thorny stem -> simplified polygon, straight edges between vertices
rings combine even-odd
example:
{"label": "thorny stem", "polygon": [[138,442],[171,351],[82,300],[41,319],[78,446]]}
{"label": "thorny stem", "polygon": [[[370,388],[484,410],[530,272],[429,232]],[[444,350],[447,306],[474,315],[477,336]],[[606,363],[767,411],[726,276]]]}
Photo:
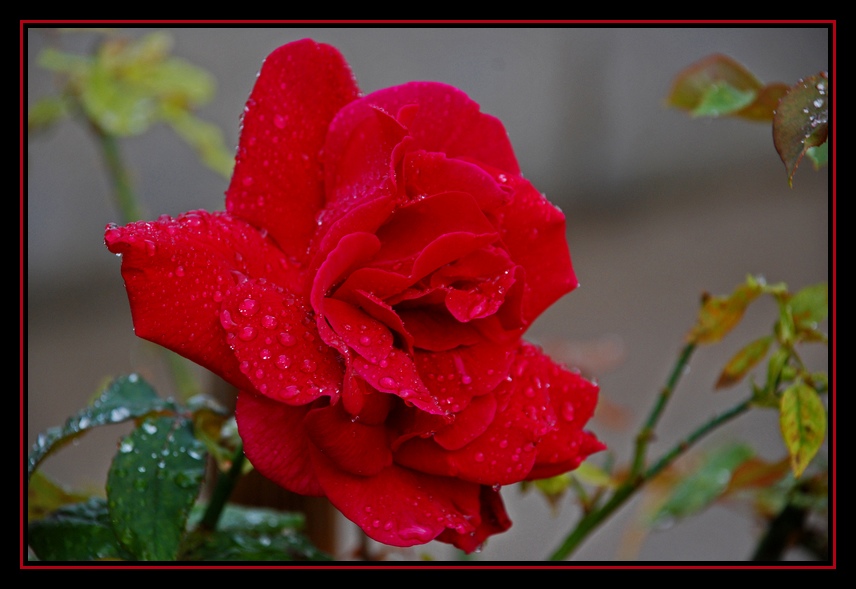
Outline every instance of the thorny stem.
{"label": "thorny stem", "polygon": [[239,445],[234,454],[231,466],[228,472],[224,474],[219,474],[216,483],[213,493],[202,519],[200,523],[200,528],[206,530],[211,531],[215,530],[221,513],[241,475],[245,457],[243,450],[243,446]]}
{"label": "thorny stem", "polygon": [[630,475],[631,479],[636,478],[642,471],[644,467],[646,450],[654,432],[655,427],[680,379],[686,370],[689,360],[696,348],[696,343],[688,343],[683,348],[670,374],[664,387],[660,393],[650,415],[636,438],[636,447]]}
{"label": "thorny stem", "polygon": [[629,477],[625,483],[618,487],[610,499],[600,508],[590,512],[584,516],[558,549],[548,559],[552,561],[565,560],[594,529],[629,499],[635,492],[669,465],[701,438],[716,428],[748,410],[752,405],[751,399],[748,399],[708,421],[679,442],[641,475]]}

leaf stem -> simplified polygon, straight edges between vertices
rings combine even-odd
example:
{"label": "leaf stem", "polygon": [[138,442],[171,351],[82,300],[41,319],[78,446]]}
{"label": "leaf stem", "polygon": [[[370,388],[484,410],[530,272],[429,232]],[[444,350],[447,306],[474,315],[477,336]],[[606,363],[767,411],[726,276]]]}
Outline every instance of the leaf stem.
{"label": "leaf stem", "polygon": [[629,499],[640,487],[653,478],[692,446],[696,442],[711,431],[748,410],[752,404],[752,399],[748,399],[703,424],[684,439],[679,442],[641,475],[631,477],[619,487],[606,503],[598,509],[585,515],[556,551],[548,558],[552,561],[565,560],[593,530]]}
{"label": "leaf stem", "polygon": [[234,454],[231,466],[228,472],[219,474],[217,480],[211,499],[199,524],[200,528],[211,531],[215,530],[222,511],[241,475],[245,458],[242,444],[240,444]]}

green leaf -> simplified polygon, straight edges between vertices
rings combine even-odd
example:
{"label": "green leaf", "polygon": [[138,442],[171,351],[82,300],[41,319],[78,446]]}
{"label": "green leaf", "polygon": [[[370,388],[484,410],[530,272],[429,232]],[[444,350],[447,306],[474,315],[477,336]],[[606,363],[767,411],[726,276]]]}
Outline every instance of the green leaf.
{"label": "green leaf", "polygon": [[789,302],[796,330],[802,327],[814,328],[828,316],[828,286],[825,282],[820,284],[809,286],[802,289],[792,296]]}
{"label": "green leaf", "polygon": [[28,133],[31,134],[45,131],[52,126],[68,115],[68,111],[66,101],[61,97],[55,96],[53,97],[48,97],[38,100],[28,107],[27,117]]}
{"label": "green leaf", "polygon": [[114,72],[105,67],[103,63],[97,62],[88,76],[83,79],[80,100],[88,115],[97,123],[100,128],[109,134],[122,137],[142,134],[157,120],[157,104],[154,96],[139,87],[116,78]]}
{"label": "green leaf", "polygon": [[822,446],[826,433],[826,410],[817,392],[810,386],[800,381],[787,388],[782,395],[780,410],[780,426],[783,438],[791,458],[791,467],[796,478],[801,475]]}
{"label": "green leaf", "polygon": [[652,517],[652,524],[658,525],[698,513],[710,505],[727,490],[733,473],[740,465],[753,457],[754,453],[751,448],[743,444],[736,444],[715,450],[704,457],[704,462],[691,474],[677,483],[669,496]]}
{"label": "green leaf", "polygon": [[204,121],[183,110],[174,108],[164,108],[163,117],[172,127],[175,132],[196,151],[204,164],[225,178],[230,178],[234,165],[234,153],[227,149],[223,133],[220,128],[213,124]]}
{"label": "green leaf", "polygon": [[819,146],[827,142],[828,130],[828,77],[826,71],[802,80],[791,87],[789,91],[779,102],[773,122],[773,135],[775,147],[786,167],[789,185],[793,184],[793,177],[801,160],[809,148]]}
{"label": "green leaf", "polygon": [[206,454],[204,445],[195,438],[190,421],[183,417],[149,417],[122,442],[108,473],[107,494],[113,528],[124,547],[140,560],[172,561],[176,559],[190,510],[198,494],[205,474]]}
{"label": "green leaf", "polygon": [[742,65],[730,57],[720,54],[714,54],[697,61],[678,73],[674,80],[667,99],[667,106],[687,111],[694,116],[707,116],[714,117],[726,115],[756,121],[770,121],[780,98],[787,92],[788,87],[781,83],[764,84]]}
{"label": "green leaf", "polygon": [[720,340],[738,324],[748,306],[763,290],[764,286],[750,279],[746,283],[738,286],[733,293],[727,296],[716,296],[704,295],[696,323],[687,335],[688,342],[700,344],[707,343],[714,343]]}
{"label": "green leaf", "polygon": [[706,116],[715,117],[736,112],[752,103],[757,95],[756,91],[748,90],[742,91],[722,81],[717,81],[705,90],[698,104],[692,111],[692,116]]}
{"label": "green leaf", "polygon": [[92,498],[87,501],[63,506],[47,517],[30,523],[28,527],[28,545],[41,561],[51,561],[130,560],[133,556],[121,547],[110,523],[106,501],[102,498]]}
{"label": "green leaf", "polygon": [[749,343],[730,359],[722,371],[714,388],[725,388],[733,385],[741,381],[749,371],[763,359],[767,352],[772,341],[772,336],[766,336]]}
{"label": "green leaf", "polygon": [[64,505],[81,502],[89,498],[89,494],[79,493],[70,491],[57,483],[41,472],[37,472],[30,478],[27,490],[27,512],[28,522],[40,519]]}
{"label": "green leaf", "polygon": [[148,383],[136,374],[117,378],[109,384],[91,406],[84,409],[68,419],[63,426],[51,428],[39,435],[28,457],[28,477],[30,477],[40,462],[58,448],[95,427],[123,422],[140,417],[156,411],[175,410],[174,403],[160,399]]}
{"label": "green leaf", "polygon": [[828,164],[828,141],[821,145],[808,148],[806,154],[812,162],[815,172]]}
{"label": "green leaf", "polygon": [[[193,534],[181,559],[199,561],[332,561],[331,556],[319,550],[301,533],[304,523],[304,514],[276,511],[271,509],[242,507],[234,505],[227,505],[220,517],[218,528],[215,532],[207,534]],[[199,504],[193,511],[191,522],[199,521],[205,507]]]}

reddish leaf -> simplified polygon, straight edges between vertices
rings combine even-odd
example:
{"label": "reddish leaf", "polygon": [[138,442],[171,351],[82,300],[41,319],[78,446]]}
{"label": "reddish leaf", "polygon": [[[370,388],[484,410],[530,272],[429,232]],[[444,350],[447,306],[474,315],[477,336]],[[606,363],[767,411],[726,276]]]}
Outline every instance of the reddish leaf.
{"label": "reddish leaf", "polygon": [[758,92],[762,89],[763,85],[757,78],[740,64],[731,58],[721,54],[713,54],[698,61],[679,72],[674,81],[667,100],[668,105],[690,111],[694,110],[704,101],[707,94],[718,85],[726,84],[735,90],[743,92],[749,91]]}
{"label": "reddish leaf", "polygon": [[828,76],[825,71],[800,81],[780,100],[773,122],[774,145],[787,169],[789,185],[792,185],[793,176],[801,160],[809,148],[820,146],[827,141],[828,131]]}
{"label": "reddish leaf", "polygon": [[736,468],[733,472],[725,494],[737,492],[742,490],[766,488],[774,484],[787,474],[789,470],[789,459],[786,458],[777,462],[768,462],[756,457],[751,457]]}

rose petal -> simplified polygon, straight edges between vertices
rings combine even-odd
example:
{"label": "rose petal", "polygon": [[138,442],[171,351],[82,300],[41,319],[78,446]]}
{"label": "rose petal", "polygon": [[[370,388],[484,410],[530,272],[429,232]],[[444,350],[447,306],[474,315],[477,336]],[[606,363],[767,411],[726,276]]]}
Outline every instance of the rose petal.
{"label": "rose petal", "polygon": [[346,517],[361,527],[368,537],[388,545],[406,547],[431,541],[447,529],[452,529],[462,536],[475,532],[481,522],[480,486],[458,480],[425,475],[393,465],[372,476],[363,477],[343,472],[318,449],[312,448],[311,454],[320,482],[333,505]]}
{"label": "rose petal", "polygon": [[359,356],[353,357],[353,365],[355,372],[373,387],[379,391],[396,395],[410,405],[432,414],[445,415],[445,410],[440,407],[436,398],[428,389],[422,381],[410,357],[397,349],[393,349],[386,358],[381,359],[376,365]]}
{"label": "rose petal", "polygon": [[236,278],[262,277],[286,289],[300,288],[300,275],[268,238],[245,223],[227,214],[193,211],[174,218],[164,216],[154,222],[136,222],[123,227],[109,226],[105,233],[105,242],[109,250],[122,256],[122,273],[127,291],[136,335],[166,347],[211,370],[238,388],[250,388],[249,382],[239,369],[239,363],[227,345],[219,317],[221,302],[236,286]]}
{"label": "rose petal", "polygon": [[308,496],[323,496],[324,492],[316,478],[315,471],[309,456],[310,443],[302,421],[309,410],[309,406],[294,407],[277,402],[263,396],[243,391],[238,394],[235,412],[238,429],[247,458],[260,473],[290,491]]}
{"label": "rose petal", "polygon": [[517,343],[509,344],[486,343],[439,352],[430,352],[418,350],[414,357],[415,364],[423,381],[437,398],[442,406],[450,412],[457,413],[466,407],[472,397],[492,392],[505,379],[516,354]]}
{"label": "rose petal", "polygon": [[300,298],[288,292],[274,287],[262,279],[256,280],[247,279],[234,287],[224,299],[220,316],[221,325],[227,332],[226,339],[240,363],[239,368],[246,376],[255,390],[273,399],[292,405],[308,404],[321,396],[339,398],[343,374],[338,354],[321,341],[310,312]]}
{"label": "rose petal", "polygon": [[525,269],[525,290],[523,304],[524,321],[528,324],[559,298],[579,285],[572,267],[567,242],[564,214],[551,203],[527,181],[521,177],[507,176],[508,185],[516,190],[511,200],[497,211],[497,217],[503,242],[513,260]]}
{"label": "rose petal", "polygon": [[497,182],[491,174],[473,163],[449,158],[444,154],[427,152],[420,150],[406,154],[403,167],[406,192],[411,199],[422,198],[443,192],[464,192],[471,195],[481,210],[489,213],[507,202],[510,197],[511,189]]}
{"label": "rose petal", "polygon": [[480,106],[459,89],[442,83],[417,81],[375,91],[349,105],[345,110],[353,108],[360,102],[378,106],[390,113],[397,113],[403,106],[415,104],[418,108],[406,123],[409,133],[414,139],[413,149],[423,149],[427,151],[443,153],[450,158],[472,158],[503,170],[511,174],[519,174],[519,167],[506,131],[501,122],[493,116],[480,112]]}
{"label": "rose petal", "polygon": [[[522,344],[509,371],[510,379],[503,381],[493,395],[497,403],[495,416],[480,435],[465,445],[453,450],[441,448],[437,434],[433,439],[414,437],[394,448],[396,463],[436,475],[457,477],[487,485],[507,485],[526,479],[543,478],[544,472],[551,476],[576,468],[585,457],[603,447],[594,437],[580,429],[587,420],[586,413],[591,410],[596,399],[596,387],[557,365],[532,344]],[[579,402],[580,413],[579,422],[571,412]],[[557,416],[556,408],[566,413],[561,417]],[[448,428],[454,432],[454,423]]]}
{"label": "rose petal", "polygon": [[276,49],[265,60],[245,108],[234,173],[226,195],[227,210],[259,227],[267,229],[287,254],[305,262],[306,247],[316,228],[315,217],[323,206],[324,198],[319,152],[323,146],[329,124],[340,109],[358,96],[359,92],[348,64],[334,47],[302,39]]}
{"label": "rose petal", "polygon": [[470,194],[461,192],[443,192],[408,204],[397,209],[376,233],[382,244],[375,263],[415,257],[440,236],[458,233],[467,233],[477,235],[496,235],[496,229],[486,218]]}
{"label": "rose petal", "polygon": [[446,308],[437,306],[433,308],[427,307],[412,310],[402,309],[398,313],[412,339],[412,346],[429,351],[444,351],[461,346],[468,346],[483,341],[482,337],[475,327],[466,323],[460,323],[449,314]]}
{"label": "rose petal", "polygon": [[392,335],[386,326],[350,304],[336,299],[328,298],[322,302],[324,314],[333,329],[345,344],[371,363],[376,364],[381,360],[387,358],[393,348],[393,340]]}
{"label": "rose petal", "polygon": [[480,494],[481,508],[480,512],[481,516],[480,521],[475,531],[464,535],[452,529],[446,529],[436,540],[452,544],[467,553],[471,553],[481,548],[484,543],[489,536],[503,532],[509,529],[512,523],[505,510],[503,502],[499,491],[487,486],[482,486]]}
{"label": "rose petal", "polygon": [[329,127],[324,148],[324,161],[326,201],[327,208],[333,210],[349,207],[353,201],[359,202],[375,192],[377,187],[386,186],[394,192],[397,148],[407,134],[407,130],[389,113],[361,100],[356,100],[345,107],[336,115]]}
{"label": "rose petal", "polygon": [[343,237],[317,271],[312,287],[310,301],[316,314],[317,324],[319,332],[326,343],[338,349],[344,355],[348,354],[347,348],[336,333],[334,329],[330,327],[324,315],[324,299],[333,289],[333,285],[355,268],[364,264],[374,256],[378,249],[379,242],[376,236],[370,233],[353,233]]}
{"label": "rose petal", "polygon": [[341,404],[311,410],[303,421],[310,440],[319,449],[343,471],[351,474],[367,476],[375,475],[392,464],[392,454],[388,446],[386,429],[384,425],[368,425],[355,419],[341,408]]}

